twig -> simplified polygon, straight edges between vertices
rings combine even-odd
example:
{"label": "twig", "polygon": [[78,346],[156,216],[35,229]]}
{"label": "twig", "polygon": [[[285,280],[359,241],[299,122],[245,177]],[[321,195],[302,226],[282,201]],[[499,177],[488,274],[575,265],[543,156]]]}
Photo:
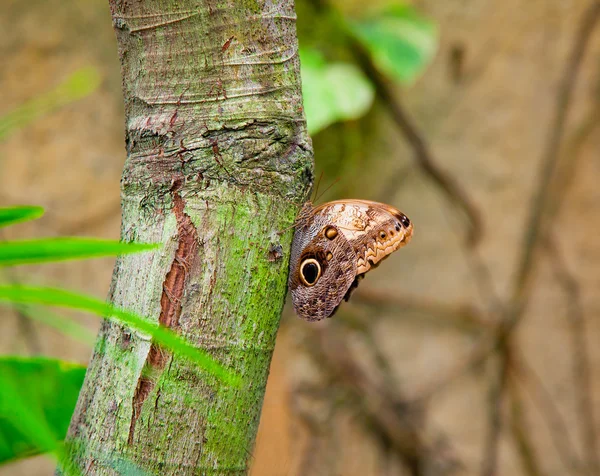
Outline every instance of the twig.
{"label": "twig", "polygon": [[[458,463],[450,452],[441,453],[432,449],[427,441],[420,423],[417,407],[406,403],[398,394],[398,389],[392,389],[382,372],[366,372],[363,363],[365,356],[361,357],[359,361],[347,344],[346,340],[340,330],[339,321],[335,325],[331,324],[325,327],[315,329],[311,340],[311,354],[316,357],[328,374],[347,392],[362,417],[368,425],[382,441],[387,441],[412,475],[417,476],[425,474],[425,467],[436,467],[439,475],[452,471]],[[379,370],[385,371],[385,367]]]}
{"label": "twig", "polygon": [[510,376],[515,379],[520,379],[522,385],[534,403],[536,407],[542,414],[548,427],[551,438],[557,454],[565,467],[568,471],[577,471],[581,466],[580,461],[575,451],[575,447],[570,438],[568,425],[555,404],[549,391],[544,385],[543,381],[528,363],[522,354],[518,353],[515,349],[513,356],[513,364],[510,369]]}
{"label": "twig", "polygon": [[485,439],[484,446],[481,476],[493,476],[497,474],[497,450],[503,425],[502,408],[504,388],[506,384],[507,377],[510,358],[510,348],[505,344],[499,354],[498,363],[497,379],[491,382],[489,394],[489,422],[488,433]]}
{"label": "twig", "polygon": [[349,330],[357,331],[364,339],[365,343],[369,348],[373,355],[376,367],[383,375],[383,379],[394,395],[398,395],[400,391],[400,385],[397,376],[389,364],[388,360],[382,351],[381,346],[377,345],[373,330],[372,321],[364,319],[364,315],[359,317],[352,314],[345,310],[342,315],[343,319],[339,322]]}
{"label": "twig", "polygon": [[[551,184],[556,173],[559,153],[574,86],[579,69],[600,11],[600,3],[596,0],[586,10],[580,22],[572,50],[567,61],[557,93],[555,114],[549,126],[547,140],[542,152],[540,178],[533,198],[521,255],[518,266],[511,299],[508,306],[495,307],[502,319],[498,323],[498,327],[485,334],[468,358],[452,372],[418,398],[426,398],[443,387],[470,367],[481,363],[496,350],[500,350],[499,372],[491,393],[496,398],[490,414],[490,430],[486,452],[488,463],[482,469],[485,474],[494,474],[497,457],[497,444],[501,423],[500,404],[506,383],[506,373],[510,366],[509,343],[511,332],[521,319],[525,309],[530,283],[535,272],[534,259],[536,252],[548,229],[549,210],[559,206],[551,202],[554,191]],[[390,110],[396,123],[403,132],[414,151],[419,165],[452,199],[453,203],[462,203],[465,213],[470,216],[472,228],[468,236],[478,238],[476,231],[480,230],[478,213],[475,207],[469,207],[470,201],[464,200],[465,196],[460,188],[456,194],[456,184],[452,179],[448,181],[442,172],[441,179],[428,147],[410,120],[383,77],[377,70],[367,52],[359,45],[352,45],[358,61],[375,85],[378,96]],[[475,266],[476,275],[482,275],[481,266]],[[490,300],[497,305],[498,299]],[[490,294],[488,289],[485,294]]]}
{"label": "twig", "polygon": [[[542,238],[547,235],[549,219],[547,211],[552,182],[559,156],[561,143],[570,106],[572,94],[581,63],[595,25],[600,15],[600,1],[595,0],[584,12],[578,28],[574,44],[566,64],[558,90],[555,114],[549,128],[547,140],[542,154],[541,167],[537,189],[533,197],[522,250],[513,287],[511,300],[504,317],[498,338],[499,348],[503,350],[500,354],[498,399],[502,396],[505,379],[503,375],[508,365],[508,343],[511,333],[522,318],[527,302],[531,283],[535,269],[534,257]],[[494,413],[490,421],[490,436],[485,449],[484,457],[495,463],[498,449],[497,440],[493,437],[498,427]],[[493,465],[483,467],[483,475],[493,474]]]}
{"label": "twig", "polygon": [[531,210],[524,242],[523,250],[519,263],[513,288],[513,305],[507,323],[511,327],[519,320],[525,306],[526,297],[535,266],[533,259],[541,238],[546,234],[548,224],[547,205],[550,194],[552,181],[560,153],[560,148],[566,121],[570,107],[572,94],[582,60],[594,28],[600,16],[600,1],[594,0],[590,6],[583,13],[571,53],[566,64],[558,90],[555,114],[549,129],[546,143],[542,157],[537,190],[532,200]]}
{"label": "twig", "polygon": [[366,375],[354,361],[352,354],[338,334],[325,330],[319,333],[320,347],[332,369],[336,379],[343,381],[358,398],[357,401],[361,402],[364,416],[389,439],[396,450],[401,455],[406,466],[414,476],[422,475],[423,456],[427,453],[421,436],[407,409],[403,411],[404,415],[400,415],[398,411],[403,405],[394,405],[394,400],[387,387],[382,388],[382,382],[375,382],[371,377]]}
{"label": "twig", "polygon": [[[351,303],[362,304],[379,307],[383,306],[392,307],[399,310],[406,318],[406,313],[415,312],[422,313],[432,317],[434,322],[458,327],[472,329],[479,331],[490,326],[490,322],[473,306],[468,304],[462,304],[456,305],[439,302],[431,299],[421,298],[414,296],[407,296],[399,295],[395,290],[375,289],[367,286],[363,286],[356,291],[352,297]],[[435,318],[442,318],[442,321]]]}
{"label": "twig", "polygon": [[[446,195],[467,217],[471,226],[467,236],[467,242],[471,245],[477,245],[482,235],[482,222],[480,212],[466,192],[452,176],[440,168],[436,162],[427,144],[395,95],[392,87],[374,63],[369,53],[347,28],[342,27],[338,30],[345,36],[350,46],[349,50],[354,56],[359,66],[374,85],[376,94],[382,103],[389,111],[393,119],[412,149],[417,164],[420,168]],[[335,10],[330,4],[329,0],[312,0],[312,3],[317,10],[326,11],[335,16]]]}
{"label": "twig", "polygon": [[524,406],[522,400],[515,382],[510,381],[508,386],[510,397],[510,428],[514,438],[518,453],[521,458],[523,464],[523,468],[526,474],[530,476],[541,476],[542,472],[533,444],[530,439],[525,421]]}
{"label": "twig", "polygon": [[359,41],[352,37],[348,37],[351,44],[351,51],[360,67],[374,85],[377,96],[390,113],[394,121],[411,147],[417,164],[421,169],[446,195],[450,200],[464,212],[470,222],[470,228],[467,238],[468,244],[474,246],[480,241],[483,227],[480,212],[466,192],[453,177],[439,167],[434,159],[429,147],[395,95],[392,87],[379,71],[368,53]]}
{"label": "twig", "polygon": [[589,350],[586,338],[586,321],[581,300],[579,283],[568,267],[563,255],[558,248],[555,240],[551,239],[547,243],[548,250],[552,255],[550,260],[553,268],[555,277],[565,292],[568,305],[567,315],[570,326],[571,342],[574,360],[573,364],[574,386],[577,390],[578,396],[577,408],[582,441],[585,449],[585,458],[591,474],[600,474],[600,459],[598,455],[598,441],[595,424],[595,415],[593,401],[593,389],[591,383],[591,376],[592,372],[590,363]]}
{"label": "twig", "polygon": [[[473,281],[482,300],[486,305],[489,316],[484,317],[486,322],[498,322],[505,310],[505,306],[495,288],[490,270],[477,248],[469,245],[463,242],[460,248],[464,256],[464,258],[471,272]],[[454,216],[443,213],[443,216],[447,219],[450,230],[457,231],[458,227],[450,221]],[[442,207],[447,205],[444,201]]]}
{"label": "twig", "polygon": [[498,345],[498,340],[499,330],[495,328],[482,336],[474,346],[467,356],[456,363],[450,371],[446,372],[444,376],[433,381],[423,384],[420,388],[416,388],[409,400],[412,402],[420,402],[428,400],[464,375],[470,370],[479,366],[491,355]]}
{"label": "twig", "polygon": [[[599,93],[593,102],[592,108],[580,122],[576,129],[566,141],[563,156],[566,158],[558,165],[555,182],[552,188],[551,199],[549,204],[547,213],[551,216],[557,216],[560,212],[561,206],[564,202],[563,198],[568,194],[569,189],[573,186],[575,176],[583,155],[580,150],[587,140],[600,125],[600,95]],[[598,86],[600,92],[600,83]]]}

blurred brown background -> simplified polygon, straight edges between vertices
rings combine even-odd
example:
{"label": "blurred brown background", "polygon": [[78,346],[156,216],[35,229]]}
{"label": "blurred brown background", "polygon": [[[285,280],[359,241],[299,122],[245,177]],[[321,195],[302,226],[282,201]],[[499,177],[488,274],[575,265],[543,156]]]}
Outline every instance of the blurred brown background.
{"label": "blurred brown background", "polygon": [[[353,197],[385,201],[403,210],[416,224],[413,241],[367,277],[353,297],[330,321],[317,324],[302,323],[286,308],[274,358],[252,467],[252,475],[349,475],[466,474],[536,475],[599,474],[600,386],[600,214],[600,31],[590,31],[567,109],[563,102],[570,55],[582,37],[593,0],[574,0],[425,0],[412,3],[438,24],[441,38],[435,61],[413,87],[398,89],[397,96],[440,169],[452,176],[482,218],[482,241],[475,247],[465,243],[466,221],[414,159],[414,152],[380,100],[362,120],[334,125],[314,137],[317,171],[325,170],[323,184],[341,179],[322,199]],[[42,116],[23,123],[0,140],[0,205],[33,204],[47,208],[44,219],[8,229],[2,237],[74,235],[116,238],[120,235],[119,180],[125,155],[119,67],[108,5],[104,0],[3,0],[0,18],[0,116],[53,89],[81,67],[95,67],[101,76],[98,89],[81,99],[50,105]],[[503,345],[493,345],[505,307],[510,306],[542,163],[555,151],[561,170],[553,179],[549,201],[554,203],[548,231],[535,250],[532,279],[523,292],[530,298],[517,326]],[[0,352],[18,354],[40,354],[86,362],[92,348],[2,307],[0,323]],[[106,295],[112,269],[111,259],[17,269],[9,278],[60,286],[100,296]],[[52,474],[53,463],[42,456],[0,467],[0,475]],[[298,0],[300,40],[309,29],[315,10]],[[556,151],[551,149],[557,113],[567,120]],[[336,2],[339,9],[357,15],[364,2]],[[95,332],[98,319],[72,314]],[[374,1],[372,7],[391,2]]]}

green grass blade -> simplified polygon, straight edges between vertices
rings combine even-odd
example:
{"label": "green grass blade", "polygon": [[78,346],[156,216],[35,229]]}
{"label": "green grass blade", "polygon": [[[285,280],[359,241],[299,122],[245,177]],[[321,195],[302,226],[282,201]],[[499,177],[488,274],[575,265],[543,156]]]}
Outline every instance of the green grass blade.
{"label": "green grass blade", "polygon": [[18,206],[14,207],[6,207],[0,208],[0,227],[6,226],[21,222],[33,220],[39,218],[44,214],[44,210],[42,207],[32,206]]}
{"label": "green grass blade", "polygon": [[151,244],[125,243],[116,241],[85,238],[77,238],[62,237],[58,238],[52,238],[31,240],[0,242],[0,266],[11,266],[46,262],[109,256],[146,251],[155,249],[161,245]]}
{"label": "green grass blade", "polygon": [[34,98],[24,103],[15,109],[0,117],[0,140],[4,139],[10,132],[25,126],[37,119],[66,105],[87,96],[96,90],[100,84],[101,79],[99,71],[93,67],[86,67],[76,71],[62,83],[53,89]]}
{"label": "green grass blade", "polygon": [[0,301],[35,304],[39,304],[79,309],[106,318],[111,318],[123,323],[145,334],[152,336],[155,341],[180,355],[188,358],[204,370],[224,382],[233,386],[238,386],[241,382],[240,376],[225,367],[201,349],[195,347],[173,332],[131,312],[116,307],[110,304],[92,297],[59,289],[18,286],[0,286]]}

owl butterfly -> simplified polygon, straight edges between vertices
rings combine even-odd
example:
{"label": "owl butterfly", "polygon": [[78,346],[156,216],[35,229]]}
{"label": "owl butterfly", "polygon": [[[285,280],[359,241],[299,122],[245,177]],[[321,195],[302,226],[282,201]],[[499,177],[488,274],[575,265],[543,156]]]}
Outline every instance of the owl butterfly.
{"label": "owl butterfly", "polygon": [[408,217],[398,210],[386,204],[363,200],[341,200],[326,203],[314,208],[310,202],[304,205],[297,219],[291,254],[289,282],[295,312],[302,318],[311,321],[320,320],[332,316],[343,299],[348,300],[352,291],[364,275],[392,253],[408,243],[413,233],[413,226]]}

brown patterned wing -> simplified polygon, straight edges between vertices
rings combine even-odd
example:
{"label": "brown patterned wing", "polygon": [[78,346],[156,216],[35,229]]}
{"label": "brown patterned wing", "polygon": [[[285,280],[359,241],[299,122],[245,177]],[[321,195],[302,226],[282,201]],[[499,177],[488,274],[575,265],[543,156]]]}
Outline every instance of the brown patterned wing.
{"label": "brown patterned wing", "polygon": [[359,278],[396,250],[408,243],[412,235],[412,223],[402,212],[388,205],[362,200],[342,200],[326,203],[315,208],[306,203],[299,217],[293,241],[290,268],[289,285],[295,310],[300,317],[309,320],[319,320],[331,316],[344,298],[348,298],[350,292],[357,284]]}
{"label": "brown patterned wing", "polygon": [[297,225],[292,248],[290,265],[289,286],[295,311],[299,317],[311,321],[323,319],[332,315],[350,287],[356,275],[356,253],[344,236],[335,226],[328,223],[325,217],[311,214],[308,218]]}
{"label": "brown patterned wing", "polygon": [[357,263],[357,275],[364,274],[392,253],[407,244],[411,239],[413,232],[413,225],[406,215],[397,209],[386,204],[363,200],[342,200],[326,203],[314,209],[314,213],[327,216],[340,230],[355,250]]}

